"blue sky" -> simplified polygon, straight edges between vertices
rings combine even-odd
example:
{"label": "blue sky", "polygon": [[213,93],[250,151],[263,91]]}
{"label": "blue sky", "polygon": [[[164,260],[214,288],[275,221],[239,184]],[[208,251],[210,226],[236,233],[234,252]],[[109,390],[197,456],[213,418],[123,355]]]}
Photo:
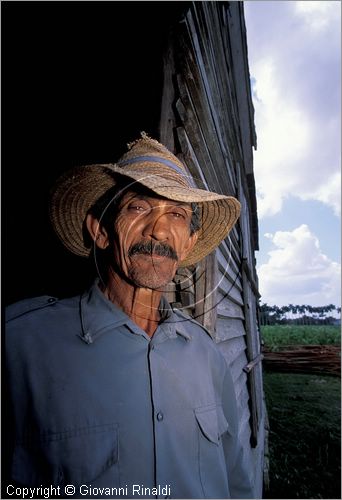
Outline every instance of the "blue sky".
{"label": "blue sky", "polygon": [[256,255],[262,303],[284,305],[289,303],[319,305],[331,304],[340,305],[340,290],[341,262],[340,253],[341,231],[340,221],[341,205],[341,98],[340,60],[341,48],[341,3],[337,1],[254,1],[246,0],[244,4],[247,31],[248,51],[258,145],[254,155],[254,165],[258,204],[260,250]]}

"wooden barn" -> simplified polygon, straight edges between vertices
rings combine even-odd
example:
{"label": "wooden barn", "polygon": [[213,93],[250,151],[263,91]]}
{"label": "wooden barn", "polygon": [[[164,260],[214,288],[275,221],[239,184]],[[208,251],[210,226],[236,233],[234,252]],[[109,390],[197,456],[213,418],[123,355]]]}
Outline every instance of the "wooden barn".
{"label": "wooden barn", "polygon": [[[19,3],[20,17],[13,2],[7,2],[3,12],[5,48],[4,61],[4,87],[8,90],[4,110],[7,133],[5,182],[6,186],[6,240],[5,244],[7,303],[34,295],[71,295],[79,291],[71,283],[82,286],[86,280],[85,264],[64,250],[49,226],[47,204],[49,188],[59,174],[76,165],[115,161],[125,149],[125,143],[137,138],[142,130],[161,141],[183,160],[199,187],[238,197],[242,205],[240,221],[219,248],[194,268],[184,269],[176,276],[168,291],[169,300],[184,308],[210,331],[231,368],[240,412],[240,435],[246,449],[257,498],[262,496],[265,440],[265,415],[257,308],[259,296],[254,253],[258,248],[258,228],[253,167],[253,148],[256,144],[243,5],[240,1],[224,2],[74,2],[72,12],[66,2]],[[28,210],[35,219],[35,238],[29,224],[23,223],[23,216]],[[35,14],[39,11],[46,21],[41,24]],[[23,252],[20,242],[29,242]],[[16,182],[19,165],[21,183]],[[20,239],[17,232],[18,220],[21,228]],[[50,265],[43,264],[49,254]]]}
{"label": "wooden barn", "polygon": [[260,344],[257,313],[259,295],[254,253],[258,248],[258,230],[252,149],[256,144],[247,53],[246,32],[243,11],[243,2],[193,2],[181,21],[172,27],[166,53],[164,57],[164,75],[160,127],[160,139],[182,159],[195,179],[198,187],[237,197],[243,205],[239,224],[217,250],[188,272],[182,271],[175,279],[169,295],[169,301],[178,302],[209,330],[225,356],[233,375],[240,413],[240,435],[248,450],[251,467],[254,473],[255,497],[261,497],[264,465],[264,412]]}

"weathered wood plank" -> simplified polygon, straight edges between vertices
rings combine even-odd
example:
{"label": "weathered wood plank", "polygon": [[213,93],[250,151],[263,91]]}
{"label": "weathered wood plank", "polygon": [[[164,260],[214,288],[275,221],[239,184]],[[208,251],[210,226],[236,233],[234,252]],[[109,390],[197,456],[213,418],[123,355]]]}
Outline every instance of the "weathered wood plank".
{"label": "weathered wood plank", "polygon": [[[212,164],[210,156],[206,146],[206,141],[202,134],[202,130],[197,121],[196,115],[189,101],[184,103],[187,97],[183,94],[182,98],[176,101],[176,108],[185,130],[191,142],[193,148],[196,152],[197,157],[203,173],[203,175],[207,184],[211,189],[223,194],[222,188],[218,187],[220,183],[217,177],[216,172]],[[179,78],[179,87],[182,87],[181,81]]]}
{"label": "weathered wood plank", "polygon": [[215,251],[197,264],[196,271],[196,291],[195,314],[196,321],[198,321],[211,331],[213,337],[215,337],[216,321],[217,312],[216,311],[216,287],[215,283],[216,281],[217,263],[216,265]]}
{"label": "weathered wood plank", "polygon": [[216,330],[217,312],[216,308],[217,298],[217,290],[216,283],[218,275],[216,256],[214,251],[206,257],[205,261],[206,271],[205,288],[204,311],[203,326],[214,331],[216,339]]}
{"label": "weathered wood plank", "polygon": [[218,292],[216,302],[217,300],[217,316],[223,319],[239,319],[244,320],[244,316],[243,312],[242,307],[238,305],[233,302],[227,297],[225,297]]}
{"label": "weathered wood plank", "polygon": [[193,313],[195,309],[195,285],[193,273],[187,268],[180,268],[177,272],[174,278],[175,286],[175,295],[177,302],[179,302],[182,307],[186,307],[188,309]]}
{"label": "weathered wood plank", "polygon": [[[244,375],[246,375],[243,371],[243,367],[246,365],[247,361],[246,355],[245,353],[241,353],[237,358],[233,360],[233,362],[231,366],[231,370],[236,372],[235,373],[240,377],[242,372]],[[244,383],[245,389],[246,391],[246,383]]]}
{"label": "weathered wood plank", "polygon": [[[196,152],[198,159],[207,182],[211,189],[220,193],[224,193],[228,194],[232,191],[232,187],[227,183],[228,179],[227,175],[222,175],[220,171],[217,159],[212,158],[213,152],[208,143],[204,128],[209,126],[206,122],[205,127],[199,115],[204,113],[200,109],[202,105],[199,101],[197,104],[193,102],[194,97],[188,88],[190,80],[185,83],[179,76],[177,80],[182,106],[177,100],[176,107],[178,112],[191,143]],[[206,110],[205,103],[203,109]],[[207,117],[203,118],[208,121]]]}
{"label": "weathered wood plank", "polygon": [[221,282],[225,280],[227,282],[227,286],[231,286],[234,287],[240,294],[242,291],[242,283],[240,275],[240,273],[234,273],[232,269],[229,267],[223,270],[221,264],[217,267],[219,272],[217,282],[217,287],[223,288],[223,284],[221,287]]}
{"label": "weathered wood plank", "polygon": [[253,275],[252,269],[249,265],[247,261],[247,259],[243,259],[243,271],[245,274],[249,282],[254,295],[258,300],[261,296],[260,293],[258,289],[258,285]]}
{"label": "weathered wood plank", "polygon": [[236,396],[238,400],[242,395],[242,391],[243,391],[249,395],[249,393],[247,387],[247,377],[246,373],[241,370],[238,375],[238,377],[235,382],[236,386]]}
{"label": "weathered wood plank", "polygon": [[243,303],[243,298],[241,293],[226,277],[222,276],[219,280],[217,286],[218,292],[229,299],[234,302],[238,305],[243,306],[244,302]]}
{"label": "weathered wood plank", "polygon": [[233,22],[229,21],[229,34],[232,54],[234,61],[233,69],[236,85],[235,84],[236,94],[236,100],[238,107],[241,135],[243,138],[242,144],[243,148],[244,164],[246,173],[253,173],[253,161],[252,146],[256,146],[256,137],[254,125],[254,109],[251,94],[250,82],[247,55],[247,48],[245,40],[245,27],[243,21],[243,16],[240,17],[239,6],[233,4],[231,7],[235,11],[235,18],[240,18],[240,23]]}
{"label": "weathered wood plank", "polygon": [[220,350],[226,359],[230,361],[230,360],[234,359],[240,355],[245,352],[246,347],[245,340],[243,336],[233,338],[223,341],[218,344]]}
{"label": "weathered wood plank", "polygon": [[226,261],[229,261],[229,266],[233,269],[235,274],[239,274],[242,264],[241,255],[240,257],[241,250],[239,246],[237,250],[232,244],[232,242],[227,243],[227,239],[223,241],[219,245],[218,249],[222,252],[222,254]]}
{"label": "weathered wood plank", "polygon": [[[204,10],[206,10],[207,3],[200,2],[189,12],[187,18],[192,36],[199,46],[196,52],[200,69],[205,68],[204,76],[202,75],[206,87],[208,98],[211,97],[211,109],[219,141],[221,138],[221,131],[227,130],[227,123],[223,123],[224,108],[223,103],[227,106],[229,102],[225,93],[225,86],[219,84],[222,77],[222,73],[226,67],[224,59],[220,50],[222,46],[222,39],[216,38],[215,42],[217,44],[213,45],[213,37],[220,32],[218,27],[214,25],[212,17],[204,14]],[[233,129],[231,141],[227,136],[230,152],[239,146]],[[230,122],[234,116],[234,108],[229,109]],[[220,109],[220,114],[215,113],[216,109]],[[220,141],[224,151],[224,142]],[[198,32],[198,38],[195,37]],[[225,82],[228,80],[224,78]]]}
{"label": "weathered wood plank", "polygon": [[198,188],[210,190],[208,184],[204,176],[203,172],[191,143],[184,128],[179,126],[176,129],[177,136],[179,141],[182,153],[182,159],[188,168]]}
{"label": "weathered wood plank", "polygon": [[176,300],[176,285],[173,281],[169,283],[165,286],[165,287],[163,295],[165,296],[166,300],[170,303],[174,303]]}
{"label": "weathered wood plank", "polygon": [[231,339],[235,337],[245,336],[246,332],[245,331],[244,326],[242,321],[238,319],[233,319],[228,321],[219,317],[217,318],[216,333],[216,341],[219,342],[226,340]]}
{"label": "weathered wood plank", "polygon": [[[232,172],[227,170],[217,138],[217,134],[211,113],[210,104],[208,106],[208,97],[203,82],[201,72],[198,65],[200,61],[195,62],[194,58],[198,55],[195,48],[196,55],[190,55],[188,51],[181,61],[183,74],[189,75],[186,81],[186,86],[183,86],[183,89],[187,89],[189,100],[195,108],[196,112],[204,139],[210,153],[211,162],[215,165],[215,172],[220,172],[225,173],[221,177],[214,185],[216,189],[224,187],[223,193],[234,194],[237,185],[232,176]],[[193,44],[197,41],[190,37],[185,26],[184,26],[179,39],[180,44]],[[186,97],[181,94],[182,100]]]}
{"label": "weathered wood plank", "polygon": [[175,72],[174,61],[174,44],[172,39],[172,35],[170,35],[166,51],[164,57],[164,72],[163,70],[164,77],[163,86],[161,107],[159,127],[159,134],[160,140],[170,151],[175,152],[175,146],[172,132],[175,126],[175,117],[172,106],[175,99],[175,90],[172,79]]}
{"label": "weathered wood plank", "polygon": [[[240,137],[237,133],[239,130],[237,116],[237,111],[233,105],[228,104],[235,104],[235,101],[230,100],[226,92],[227,86],[227,65],[223,51],[223,43],[221,30],[216,15],[217,11],[216,7],[207,2],[196,4],[196,19],[198,24],[199,34],[199,40],[205,40],[201,47],[203,60],[211,85],[212,92],[215,103],[212,108],[222,110],[217,118],[218,124],[217,128],[219,132],[227,130],[226,124],[224,121],[225,109],[229,106],[229,119],[228,123],[233,125],[231,131],[231,150],[237,147],[239,156],[243,157],[240,144]],[[221,141],[223,146],[224,147],[223,141]],[[221,138],[219,133],[219,140]]]}
{"label": "weathered wood plank", "polygon": [[239,269],[235,265],[234,267],[233,259],[231,258],[226,259],[222,252],[217,248],[216,253],[218,264],[218,269],[221,274],[227,278],[230,282],[234,284],[239,291],[242,291],[242,287],[241,274]]}

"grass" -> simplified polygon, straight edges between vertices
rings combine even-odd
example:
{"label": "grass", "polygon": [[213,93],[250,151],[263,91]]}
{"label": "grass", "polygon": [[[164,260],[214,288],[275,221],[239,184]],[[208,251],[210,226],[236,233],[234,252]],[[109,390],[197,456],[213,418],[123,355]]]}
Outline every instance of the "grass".
{"label": "grass", "polygon": [[270,426],[269,438],[270,490],[264,493],[264,498],[341,498],[340,467],[341,448],[340,441],[340,406],[341,402],[340,391],[340,379],[333,377],[296,374],[272,373],[266,372],[264,376],[264,386]]}
{"label": "grass", "polygon": [[285,345],[310,344],[318,345],[335,344],[341,345],[341,331],[339,326],[325,325],[316,326],[316,325],[305,326],[295,325],[274,325],[270,326],[261,326],[261,332],[262,338],[265,344],[269,349],[275,350],[279,347]]}
{"label": "grass", "polygon": [[[264,494],[264,498],[303,498],[341,498],[341,433],[340,429],[341,415],[341,385],[340,378],[328,376],[284,373],[275,373],[264,371],[264,387],[270,427],[269,436],[269,468],[270,488]],[[281,325],[262,327],[262,337],[268,349],[276,350],[284,345],[309,344],[340,344],[340,328],[336,326],[302,326]]]}

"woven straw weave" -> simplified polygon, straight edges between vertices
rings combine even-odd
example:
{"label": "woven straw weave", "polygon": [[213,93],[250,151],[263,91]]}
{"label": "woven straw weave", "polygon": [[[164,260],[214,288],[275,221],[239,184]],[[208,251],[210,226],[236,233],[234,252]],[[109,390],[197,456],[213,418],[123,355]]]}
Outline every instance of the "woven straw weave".
{"label": "woven straw weave", "polygon": [[117,164],[99,164],[77,167],[65,173],[57,182],[51,193],[50,208],[50,216],[52,224],[57,234],[65,246],[72,252],[81,256],[88,256],[91,250],[85,246],[83,235],[83,226],[85,218],[89,210],[102,195],[116,184],[118,173],[132,180],[132,189],[139,190],[139,184],[143,184],[158,195],[171,200],[198,203],[201,211],[201,226],[197,242],[193,249],[186,259],[179,264],[183,267],[196,263],[214,250],[227,235],[236,222],[240,214],[240,203],[234,197],[222,195],[194,187],[194,182],[179,159],[164,146],[155,140],[142,133],[142,137],[136,141],[128,145],[129,149],[119,160]]}

